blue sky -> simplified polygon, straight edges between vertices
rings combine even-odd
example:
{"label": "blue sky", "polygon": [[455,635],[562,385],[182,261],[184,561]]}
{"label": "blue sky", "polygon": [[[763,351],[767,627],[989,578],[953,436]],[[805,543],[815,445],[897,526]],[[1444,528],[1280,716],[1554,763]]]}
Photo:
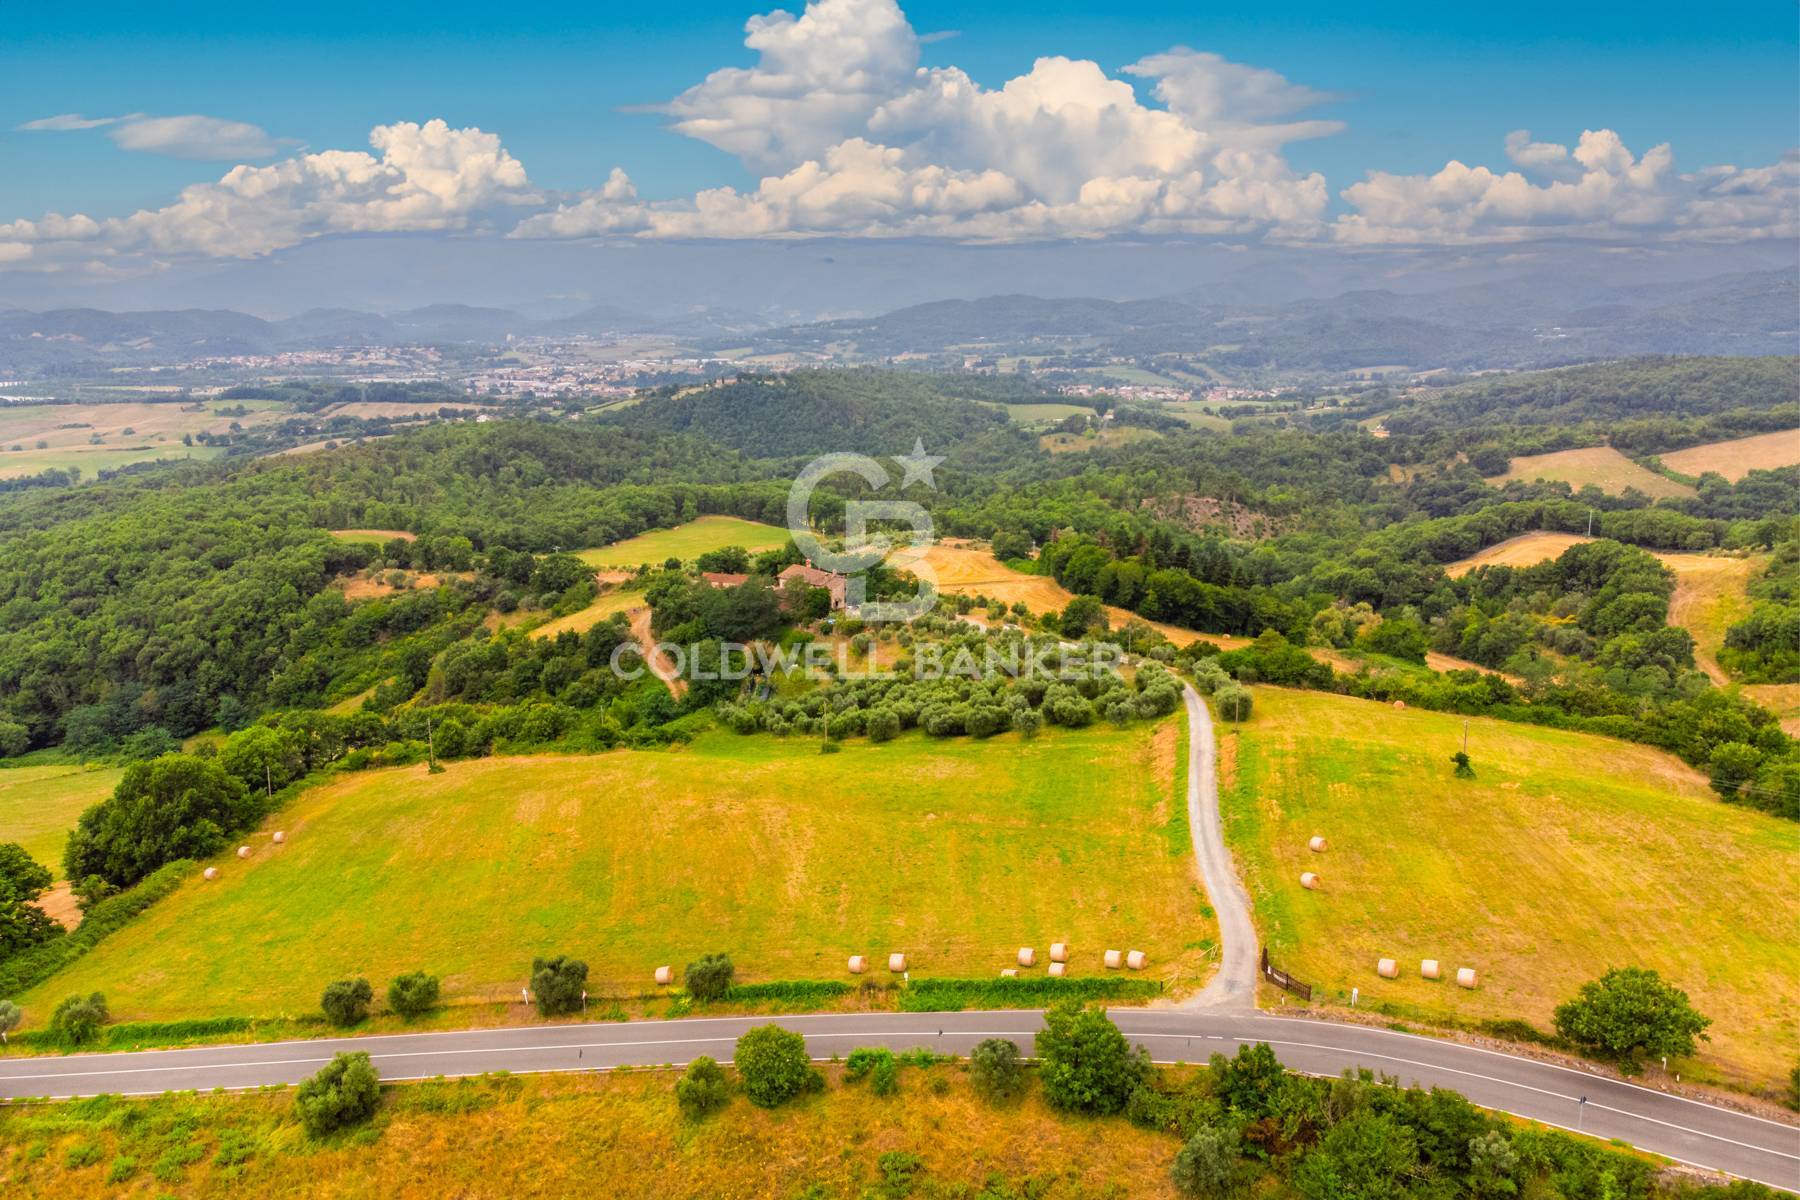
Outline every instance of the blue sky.
{"label": "blue sky", "polygon": [[1628,246],[1787,243],[1800,236],[1800,25],[1793,3],[1448,5],[1405,2],[1356,9],[1304,0],[1280,6],[1001,0],[976,6],[927,0],[812,0],[780,16],[753,0],[654,6],[326,2],[261,8],[238,4],[9,6],[0,69],[0,272],[112,280],[186,263],[271,260],[320,241],[371,236],[639,241],[847,238],[980,244],[1157,238],[1352,249],[1488,246],[1570,238]]}
{"label": "blue sky", "polygon": [[[373,124],[433,117],[499,132],[536,179],[560,189],[588,186],[614,164],[625,165],[646,195],[671,195],[750,177],[728,154],[666,132],[658,116],[619,109],[668,99],[717,66],[749,61],[741,33],[755,0],[697,0],[677,5],[240,4],[8,6],[7,86],[0,100],[4,128],[56,113],[204,113],[253,123],[314,148],[363,146]],[[1613,127],[1633,146],[1670,141],[1681,164],[1769,162],[1800,142],[1800,25],[1793,4],[1518,4],[1498,5],[1289,3],[1281,6],[1058,2],[955,4],[915,0],[904,9],[919,32],[960,31],[924,48],[927,64],[955,63],[989,86],[1025,71],[1039,54],[1080,55],[1112,69],[1177,43],[1275,69],[1292,80],[1345,97],[1320,111],[1348,123],[1344,135],[1295,145],[1288,157],[1343,187],[1372,167],[1400,172],[1433,170],[1447,159],[1498,160],[1502,135],[1516,127],[1566,142],[1588,127]],[[0,217],[33,216],[48,210],[115,214],[163,203],[182,185],[206,174],[192,163],[121,152],[100,135],[1,134]]]}

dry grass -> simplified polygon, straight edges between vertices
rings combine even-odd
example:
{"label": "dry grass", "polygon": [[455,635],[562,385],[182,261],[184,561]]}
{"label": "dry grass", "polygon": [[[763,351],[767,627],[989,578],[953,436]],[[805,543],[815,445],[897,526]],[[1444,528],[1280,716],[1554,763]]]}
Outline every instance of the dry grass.
{"label": "dry grass", "polygon": [[1698,446],[1661,455],[1661,461],[1669,468],[1685,475],[1697,477],[1706,472],[1715,472],[1732,482],[1738,481],[1752,470],[1771,469],[1800,465],[1800,430],[1788,430],[1752,436]]}
{"label": "dry grass", "polygon": [[[677,1200],[783,1200],[895,1195],[882,1189],[878,1160],[889,1151],[916,1154],[923,1164],[911,1196],[974,1195],[996,1174],[1009,1186],[1005,1193],[1048,1200],[1096,1200],[1101,1197],[1174,1198],[1168,1169],[1178,1144],[1171,1136],[1138,1129],[1123,1119],[1066,1117],[1046,1107],[1035,1087],[1020,1103],[997,1107],[977,1100],[961,1065],[903,1069],[898,1096],[877,1097],[867,1084],[844,1085],[840,1068],[827,1067],[828,1090],[774,1111],[759,1110],[740,1097],[703,1122],[682,1119],[673,1100],[674,1070],[405,1083],[386,1088],[371,1136],[350,1136],[319,1144],[304,1139],[293,1119],[291,1093],[162,1097],[97,1103],[0,1109],[0,1159],[13,1194],[68,1200],[137,1195],[413,1200],[500,1195],[519,1198],[584,1196]],[[200,1147],[191,1166],[176,1165],[168,1185],[152,1178],[153,1167],[172,1145]],[[96,1166],[67,1167],[69,1150],[89,1143],[100,1148]],[[123,1186],[104,1182],[118,1157],[135,1159],[135,1171]],[[217,1160],[228,1143],[250,1149],[241,1166],[225,1167]]]}
{"label": "dry grass", "polygon": [[653,967],[727,950],[745,979],[843,978],[847,955],[908,951],[917,974],[988,977],[1009,964],[1018,945],[1071,941],[1076,974],[1100,973],[1099,947],[1130,944],[1150,954],[1148,975],[1185,987],[1204,982],[1216,932],[1194,873],[1183,806],[1171,802],[1170,754],[1160,743],[1179,734],[1173,719],[1150,726],[1048,732],[1029,742],[1009,733],[982,742],[908,735],[880,747],[852,739],[835,756],[820,756],[816,740],[710,733],[683,750],[465,760],[434,776],[421,766],[351,774],[305,793],[272,821],[290,835],[280,848],[256,834],[250,859],[220,858],[221,879],[190,882],[21,1001],[36,1025],[64,995],[102,989],[120,1020],[313,1012],[326,982],[361,973],[377,984],[415,968],[442,975],[451,1001],[514,998],[533,955],[568,952],[588,959],[596,993],[647,991]]}
{"label": "dry grass", "polygon": [[620,589],[602,593],[591,605],[577,612],[550,621],[531,631],[531,636],[535,638],[554,637],[565,631],[584,633],[595,625],[616,614],[626,612],[643,603],[643,591],[634,589]]}
{"label": "dry grass", "polygon": [[1658,559],[1675,572],[1677,583],[1670,602],[1669,624],[1685,628],[1695,637],[1695,663],[1721,687],[1730,681],[1716,659],[1729,627],[1747,617],[1752,607],[1746,590],[1749,581],[1767,565],[1768,555],[1736,558],[1695,554],[1658,554]]}
{"label": "dry grass", "polygon": [[[923,563],[935,573],[936,585],[941,593],[983,596],[1011,605],[1022,602],[1033,615],[1062,610],[1075,596],[1050,576],[1032,575],[1013,570],[982,546],[948,539],[934,544],[921,555]],[[1248,639],[1218,634],[1204,634],[1159,622],[1146,622],[1180,647],[1202,638],[1230,650],[1248,644]],[[1116,629],[1130,620],[1142,620],[1126,610],[1110,606],[1105,609],[1110,625]],[[891,565],[909,570],[909,560],[903,554],[890,560]]]}
{"label": "dry grass", "polygon": [[1490,566],[1528,567],[1559,558],[1568,548],[1593,540],[1580,535],[1554,532],[1533,531],[1489,546],[1472,556],[1446,565],[1446,575],[1457,578],[1479,567]]}
{"label": "dry grass", "polygon": [[1742,686],[1742,694],[1778,715],[1782,729],[1791,736],[1800,738],[1800,684],[1761,684]]}
{"label": "dry grass", "polygon": [[1652,498],[1691,496],[1695,494],[1693,489],[1639,466],[1612,447],[1592,447],[1512,458],[1509,470],[1503,475],[1489,479],[1490,483],[1499,484],[1515,479],[1527,481],[1542,480],[1566,482],[1577,491],[1590,484],[1609,494],[1617,495],[1632,487]]}
{"label": "dry grass", "polygon": [[1087,452],[1097,448],[1110,448],[1161,438],[1161,434],[1154,430],[1138,426],[1115,426],[1084,434],[1056,433],[1044,434],[1039,440],[1040,446],[1051,454]]}
{"label": "dry grass", "polygon": [[[1321,989],[1327,1002],[1344,1003],[1351,989],[1399,1014],[1461,1021],[1519,1017],[1548,1028],[1553,1007],[1610,966],[1645,965],[1684,989],[1715,1023],[1698,1060],[1677,1067],[1699,1076],[1763,1086],[1787,1075],[1800,1049],[1794,1013],[1800,1004],[1800,905],[1790,884],[1800,865],[1800,826],[1719,801],[1699,774],[1661,751],[1599,737],[1478,719],[1468,725],[1476,780],[1455,780],[1449,759],[1462,739],[1463,718],[1314,693],[1258,688],[1255,716],[1237,737],[1235,785],[1226,801],[1228,831],[1253,894],[1260,931],[1278,964]],[[1418,977],[1423,958],[1479,970],[1482,984],[1475,992]],[[1401,960],[1401,978],[1380,980],[1374,966],[1382,955]],[[1307,891],[1297,883],[1302,869],[1321,873],[1323,890]],[[1323,856],[1306,850],[1315,833],[1331,841]]]}

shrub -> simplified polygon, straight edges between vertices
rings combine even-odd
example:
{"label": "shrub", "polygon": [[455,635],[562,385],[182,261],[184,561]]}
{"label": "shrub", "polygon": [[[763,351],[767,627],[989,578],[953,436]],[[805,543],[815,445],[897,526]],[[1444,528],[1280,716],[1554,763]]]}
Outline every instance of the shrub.
{"label": "shrub", "polygon": [[[5,1044],[7,1037],[22,1021],[23,1011],[17,1004],[6,1000],[0,1000],[0,1044]],[[1796,1080],[1800,1083],[1800,1069],[1796,1070]]]}
{"label": "shrub", "polygon": [[54,1037],[65,1045],[76,1046],[96,1040],[101,1029],[109,1020],[108,1008],[103,993],[95,992],[86,997],[72,996],[64,999],[53,1012],[47,1029]]}
{"label": "shrub", "polygon": [[371,986],[367,980],[359,977],[353,980],[340,980],[327,985],[322,994],[320,1004],[327,1018],[334,1024],[345,1027],[354,1025],[366,1019],[373,994]]}
{"label": "shrub", "polygon": [[302,1082],[296,1094],[295,1110],[308,1134],[314,1137],[321,1137],[333,1131],[365,1122],[373,1116],[379,1099],[379,1077],[366,1052],[339,1054],[315,1075]]}
{"label": "shrub", "polygon": [[1233,1128],[1217,1126],[1203,1126],[1188,1139],[1178,1152],[1172,1166],[1172,1178],[1177,1189],[1185,1196],[1215,1198],[1224,1197],[1233,1190],[1238,1163],[1238,1136]]}
{"label": "shrub", "polygon": [[991,1103],[1002,1103],[1015,1099],[1023,1093],[1026,1082],[1025,1068],[1018,1046],[1008,1039],[990,1038],[979,1043],[971,1054],[970,1070],[973,1087],[977,1094]]}
{"label": "shrub", "polygon": [[1576,998],[1557,1007],[1553,1017],[1558,1034],[1578,1046],[1617,1060],[1623,1071],[1635,1072],[1639,1055],[1691,1055],[1711,1021],[1693,1009],[1685,992],[1663,981],[1656,971],[1642,968],[1616,968],[1583,985]]}
{"label": "shrub", "polygon": [[675,1090],[678,1106],[683,1115],[693,1118],[705,1116],[723,1107],[729,1101],[730,1089],[725,1072],[714,1059],[708,1056],[700,1056],[691,1062],[681,1078],[677,1080]]}
{"label": "shrub", "polygon": [[390,983],[387,995],[390,1009],[404,1017],[411,1018],[421,1015],[430,1009],[437,1003],[440,993],[440,980],[436,977],[420,970],[394,978]]}
{"label": "shrub", "polygon": [[690,997],[696,1000],[707,1001],[722,999],[727,993],[731,985],[734,971],[731,959],[723,953],[713,953],[687,964],[685,970],[685,986]]}
{"label": "shrub", "polygon": [[119,887],[134,883],[165,863],[184,858],[203,858],[225,847],[228,832],[249,826],[261,813],[260,800],[215,762],[180,753],[130,765],[111,797],[83,813],[65,848],[66,878],[78,880],[97,874]]}
{"label": "shrub", "polygon": [[897,1090],[900,1062],[892,1052],[885,1048],[865,1048],[854,1049],[846,1061],[846,1078],[850,1081],[858,1081],[865,1077],[869,1078],[872,1091],[879,1095],[889,1095]]}
{"label": "shrub", "polygon": [[547,1017],[579,1012],[583,1003],[588,967],[585,962],[564,955],[549,959],[534,959],[530,985],[540,1014]]}
{"label": "shrub", "polygon": [[1046,1097],[1054,1107],[1075,1111],[1109,1114],[1122,1110],[1133,1090],[1146,1078],[1149,1068],[1148,1054],[1141,1048],[1134,1050],[1101,1008],[1066,1001],[1055,1005],[1046,1013],[1044,1029],[1036,1035],[1036,1047]]}
{"label": "shrub", "polygon": [[806,1091],[815,1090],[822,1085],[822,1079],[811,1065],[802,1036],[773,1024],[753,1028],[736,1041],[735,1060],[746,1095],[759,1107],[774,1108]]}

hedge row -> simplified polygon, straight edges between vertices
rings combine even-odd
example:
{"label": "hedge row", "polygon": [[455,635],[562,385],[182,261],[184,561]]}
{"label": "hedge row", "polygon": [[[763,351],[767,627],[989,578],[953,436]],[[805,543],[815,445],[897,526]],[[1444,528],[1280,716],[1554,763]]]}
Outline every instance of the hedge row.
{"label": "hedge row", "polygon": [[0,963],[0,998],[14,997],[50,977],[84,955],[103,939],[157,902],[172,893],[196,866],[193,861],[184,859],[165,864],[132,888],[96,904],[73,932],[30,948]]}

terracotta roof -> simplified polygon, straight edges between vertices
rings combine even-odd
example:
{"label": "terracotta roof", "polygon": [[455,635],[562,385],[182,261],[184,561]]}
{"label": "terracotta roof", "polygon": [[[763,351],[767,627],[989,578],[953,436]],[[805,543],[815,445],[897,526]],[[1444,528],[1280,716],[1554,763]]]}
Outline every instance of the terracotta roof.
{"label": "terracotta roof", "polygon": [[821,570],[809,564],[794,564],[783,570],[778,577],[778,582],[783,585],[796,578],[801,579],[810,586],[826,588],[830,593],[833,607],[841,607],[845,602],[847,580],[845,576]]}
{"label": "terracotta roof", "polygon": [[748,574],[713,572],[705,572],[700,575],[702,580],[715,588],[728,588],[740,586],[749,580]]}

